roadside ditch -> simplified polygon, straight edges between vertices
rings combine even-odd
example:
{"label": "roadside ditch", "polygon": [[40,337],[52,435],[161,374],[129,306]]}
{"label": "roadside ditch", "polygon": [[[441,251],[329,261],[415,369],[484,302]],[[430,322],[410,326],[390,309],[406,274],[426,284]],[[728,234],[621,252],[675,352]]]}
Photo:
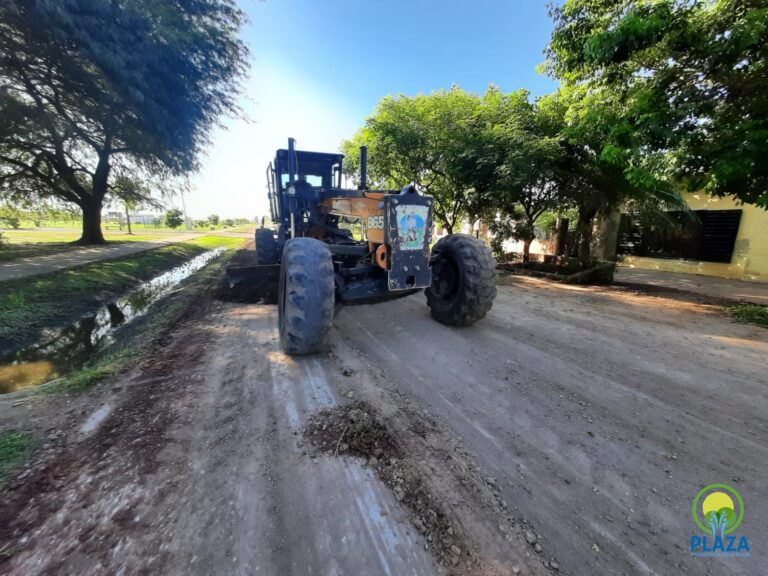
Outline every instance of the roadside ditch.
{"label": "roadside ditch", "polygon": [[30,389],[56,381],[90,367],[114,349],[126,349],[125,344],[148,322],[140,322],[151,310],[153,316],[158,314],[157,304],[214,261],[231,258],[231,251],[223,258],[227,246],[211,246],[212,242],[204,241],[197,244],[173,245],[138,255],[31,279],[24,283],[19,281],[0,284],[0,316],[4,321],[0,336],[0,395]]}

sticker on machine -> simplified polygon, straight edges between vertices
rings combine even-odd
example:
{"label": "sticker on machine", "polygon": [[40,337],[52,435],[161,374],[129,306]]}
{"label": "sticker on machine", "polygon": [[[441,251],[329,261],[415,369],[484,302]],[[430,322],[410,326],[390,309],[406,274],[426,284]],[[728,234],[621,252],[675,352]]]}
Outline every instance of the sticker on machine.
{"label": "sticker on machine", "polygon": [[398,230],[399,248],[402,250],[421,250],[424,246],[424,238],[427,227],[427,221],[429,208],[427,206],[413,205],[400,205],[395,208]]}

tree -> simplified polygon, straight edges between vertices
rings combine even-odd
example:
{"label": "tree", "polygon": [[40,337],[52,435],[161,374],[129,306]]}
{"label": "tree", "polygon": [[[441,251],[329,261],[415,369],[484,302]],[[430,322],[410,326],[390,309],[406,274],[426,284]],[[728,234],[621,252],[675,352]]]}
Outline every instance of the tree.
{"label": "tree", "polygon": [[176,208],[172,208],[167,211],[165,215],[165,222],[166,226],[174,229],[180,227],[184,223],[183,214],[181,210]]}
{"label": "tree", "polygon": [[494,132],[515,108],[528,98],[524,91],[506,95],[492,84],[482,96],[466,92],[455,86],[451,90],[413,97],[384,97],[361,130],[350,140],[341,145],[346,157],[346,173],[356,175],[359,170],[359,145],[366,145],[369,150],[368,174],[371,185],[386,188],[398,188],[411,181],[435,198],[434,211],[437,220],[451,233],[462,217],[466,217],[472,222],[485,215],[488,207],[488,193],[496,180],[495,171],[504,152],[494,145]]}
{"label": "tree", "polygon": [[555,22],[546,68],[566,85],[578,85],[598,94],[617,115],[599,151],[601,157],[626,171],[638,186],[649,188],[662,180],[690,189],[703,189],[715,195],[733,194],[738,199],[768,208],[768,82],[764,81],[768,54],[768,12],[763,1],[751,0],[715,0],[687,2],[676,0],[616,0],[570,0],[551,9]]}
{"label": "tree", "polygon": [[346,154],[345,172],[353,178],[359,171],[359,145],[366,145],[369,150],[368,173],[370,185],[396,189],[412,182],[434,198],[434,216],[451,233],[466,209],[468,202],[468,191],[461,177],[468,138],[474,133],[473,124],[480,98],[454,86],[450,91],[439,91],[430,95],[386,97],[381,100],[363,128],[356,133],[351,140],[342,143],[342,151]]}
{"label": "tree", "polygon": [[24,0],[0,1],[0,135],[0,193],[11,199],[33,196],[59,198],[78,206],[82,212],[82,243],[103,243],[100,223],[102,206],[115,178],[115,170],[174,175],[184,174],[197,169],[199,152],[207,145],[209,132],[223,114],[238,113],[235,102],[248,51],[236,35],[245,17],[232,0],[188,0],[182,3],[171,0],[65,0],[54,2],[31,2]]}
{"label": "tree", "polygon": [[213,214],[208,217],[208,220],[212,226],[217,226],[219,223],[220,219],[218,215],[217,214]]}
{"label": "tree", "polygon": [[128,233],[132,235],[130,215],[130,211],[143,207],[155,209],[159,209],[163,207],[162,203],[154,199],[150,193],[146,183],[137,178],[122,174],[115,178],[114,182],[110,187],[111,194],[121,201],[125,210]]}
{"label": "tree", "polygon": [[14,206],[8,205],[0,207],[0,222],[13,229],[19,229],[21,226],[21,212]]}
{"label": "tree", "polygon": [[535,226],[538,219],[544,212],[568,200],[561,197],[557,173],[563,159],[562,136],[562,120],[552,116],[550,109],[538,102],[531,102],[527,92],[520,91],[506,97],[506,103],[498,107],[502,116],[494,123],[491,135],[487,140],[497,152],[491,155],[495,159],[495,167],[488,181],[489,205],[494,214],[491,220],[491,228],[495,235],[504,234],[523,241],[523,261],[530,261],[530,244],[535,237]]}
{"label": "tree", "polygon": [[598,215],[610,213],[623,202],[633,199],[676,207],[686,206],[682,199],[658,173],[625,161],[623,149],[618,145],[625,121],[622,115],[622,109],[608,91],[596,89],[586,84],[569,84],[538,101],[540,115],[550,124],[550,130],[557,129],[561,151],[555,173],[559,207],[575,206],[577,210],[577,255],[584,261],[591,259],[592,234],[595,219]]}

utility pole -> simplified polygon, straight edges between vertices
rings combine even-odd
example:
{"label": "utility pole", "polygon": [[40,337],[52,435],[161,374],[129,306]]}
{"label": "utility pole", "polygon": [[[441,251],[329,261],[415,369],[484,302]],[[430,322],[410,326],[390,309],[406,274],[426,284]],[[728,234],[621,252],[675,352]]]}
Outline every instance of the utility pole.
{"label": "utility pole", "polygon": [[184,198],[184,192],[181,188],[180,193],[181,199],[184,217],[185,227],[188,231],[190,228],[189,221],[188,221],[185,203]]}

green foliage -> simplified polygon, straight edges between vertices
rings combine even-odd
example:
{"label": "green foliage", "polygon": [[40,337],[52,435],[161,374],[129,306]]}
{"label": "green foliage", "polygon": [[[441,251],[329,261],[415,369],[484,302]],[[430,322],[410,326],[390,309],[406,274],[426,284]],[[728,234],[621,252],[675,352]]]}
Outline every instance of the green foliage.
{"label": "green foliage", "polygon": [[12,206],[4,206],[0,208],[0,223],[15,230],[21,228],[21,212],[16,208]]}
{"label": "green foliage", "polygon": [[11,228],[15,229],[19,229],[21,225],[21,222],[18,216],[12,215],[8,215],[0,217],[0,221]]}
{"label": "green foliage", "polygon": [[370,187],[397,189],[413,182],[435,198],[434,211],[438,221],[451,230],[468,208],[470,187],[466,180],[467,168],[477,169],[477,160],[471,152],[480,148],[471,140],[481,134],[476,128],[478,112],[483,102],[482,98],[455,87],[448,91],[440,91],[429,95],[386,97],[381,100],[363,128],[350,140],[342,143],[342,150],[347,156],[345,172],[354,178],[359,170],[359,145],[367,145],[369,153],[368,174]]}
{"label": "green foliage", "polygon": [[141,208],[158,210],[163,207],[162,203],[152,196],[148,183],[137,177],[123,173],[115,177],[115,182],[109,187],[112,195],[122,201],[129,210],[136,210]]}
{"label": "green foliage", "polygon": [[346,154],[345,171],[349,177],[357,178],[359,170],[359,146],[366,145],[369,151],[368,174],[370,187],[397,189],[412,182],[434,197],[436,219],[451,231],[463,216],[473,220],[488,215],[493,206],[489,195],[493,189],[502,192],[508,202],[514,203],[513,197],[519,190],[531,188],[535,173],[546,179],[538,170],[541,166],[531,164],[531,158],[544,162],[546,157],[556,151],[556,140],[541,138],[535,132],[540,127],[536,122],[534,108],[526,91],[504,94],[493,85],[482,95],[466,92],[457,87],[428,95],[388,97],[382,99],[364,126],[349,140],[342,143],[342,151]]}
{"label": "green foliage", "polygon": [[509,238],[514,236],[516,229],[517,221],[513,218],[503,216],[490,221],[488,227],[492,235],[490,242],[490,246],[495,258],[499,261],[503,261],[506,257],[503,244]]}
{"label": "green foliage", "polygon": [[768,207],[768,84],[765,80],[768,63],[768,6],[752,0],[714,0],[695,2],[672,0],[569,0],[551,10],[556,24],[548,52],[547,71],[563,80],[566,87],[578,86],[590,99],[599,98],[598,114],[609,113],[612,123],[598,152],[603,160],[623,169],[633,187],[650,190],[662,183],[668,190],[672,185],[692,190],[702,188],[715,195],[732,194],[742,201]]}
{"label": "green foliage", "polygon": [[0,433],[0,481],[3,481],[9,472],[23,463],[32,451],[32,438],[30,434],[24,432],[12,431]]}
{"label": "green foliage", "polygon": [[746,323],[768,328],[768,306],[754,305],[735,305],[733,306],[726,307],[726,311],[736,320],[740,322]]}
{"label": "green foliage", "polygon": [[217,214],[213,214],[208,217],[208,221],[212,226],[216,226],[219,224],[220,218]]}
{"label": "green foliage", "polygon": [[104,242],[98,222],[104,200],[120,174],[181,175],[197,169],[199,153],[208,142],[208,135],[223,114],[237,113],[236,99],[248,52],[236,35],[245,17],[233,0],[136,0],[129,2],[109,0],[63,0],[55,2],[30,2],[23,0],[0,1],[0,83],[0,193],[12,198],[55,197],[79,206],[83,215],[83,242]]}
{"label": "green foliage", "polygon": [[544,212],[570,202],[563,194],[563,180],[559,178],[565,155],[562,139],[563,116],[554,117],[550,108],[542,105],[542,100],[531,102],[526,92],[521,91],[510,95],[496,94],[495,117],[491,120],[492,131],[484,141],[494,150],[493,159],[496,165],[487,182],[489,189],[486,213],[490,211],[494,217],[489,229],[497,236],[503,235],[502,240],[511,237],[524,242],[523,258],[527,261],[530,244],[533,240],[536,222]]}
{"label": "green foliage", "polygon": [[165,217],[165,224],[170,228],[174,229],[180,227],[184,222],[183,214],[181,210],[176,208],[166,210]]}
{"label": "green foliage", "polygon": [[[525,90],[505,94],[493,85],[481,96],[454,87],[449,91],[411,97],[385,97],[354,137],[342,144],[347,175],[355,178],[359,170],[359,145],[366,145],[369,150],[368,174],[371,187],[398,188],[408,182],[414,182],[435,198],[434,211],[436,220],[451,231],[461,219],[484,219],[495,234],[524,241],[526,257],[538,218],[548,210],[576,207],[582,239],[579,245],[582,257],[589,258],[593,219],[602,212],[608,212],[626,199],[650,196],[660,197],[664,188],[651,172],[640,166],[625,166],[627,158],[623,147],[609,142],[620,142],[631,130],[604,93],[573,85],[533,102]],[[676,195],[664,192],[670,203]]]}

